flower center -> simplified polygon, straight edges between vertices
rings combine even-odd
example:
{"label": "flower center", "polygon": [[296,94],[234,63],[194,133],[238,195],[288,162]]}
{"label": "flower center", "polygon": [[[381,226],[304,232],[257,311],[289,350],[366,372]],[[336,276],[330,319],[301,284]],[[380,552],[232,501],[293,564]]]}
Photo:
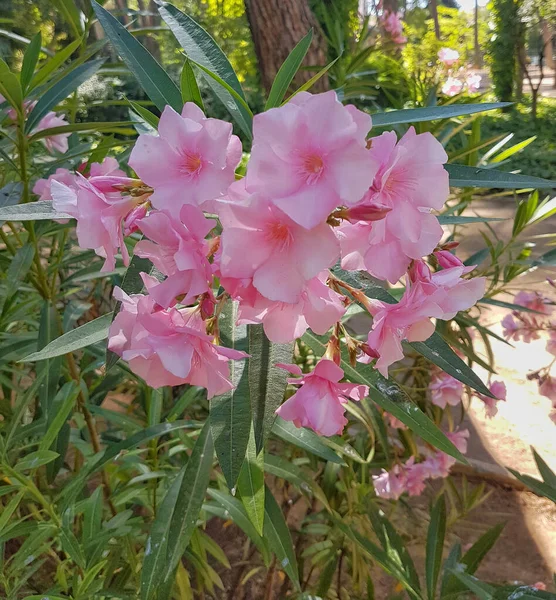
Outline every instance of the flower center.
{"label": "flower center", "polygon": [[274,222],[269,224],[266,230],[266,238],[270,243],[275,244],[276,250],[281,251],[286,250],[293,239],[293,237],[289,229],[288,225],[280,222]]}
{"label": "flower center", "polygon": [[201,170],[203,165],[201,157],[197,154],[191,154],[187,153],[183,155],[183,161],[181,166],[181,170],[184,174],[191,175],[198,175]]}
{"label": "flower center", "polygon": [[306,176],[308,184],[315,183],[319,179],[321,175],[324,170],[324,162],[321,156],[317,154],[312,153],[303,157],[302,164],[302,173]]}

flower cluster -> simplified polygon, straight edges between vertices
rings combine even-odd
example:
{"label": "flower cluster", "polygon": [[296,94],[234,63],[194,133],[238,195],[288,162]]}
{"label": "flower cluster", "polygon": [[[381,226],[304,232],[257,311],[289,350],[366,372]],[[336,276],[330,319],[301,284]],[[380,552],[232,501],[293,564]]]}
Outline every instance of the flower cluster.
{"label": "flower cluster", "polygon": [[[439,243],[444,232],[432,211],[441,209],[449,195],[446,152],[430,133],[417,134],[412,128],[398,141],[393,131],[368,139],[372,117],[354,107],[342,105],[334,92],[313,95],[302,91],[284,105],[254,116],[252,149],[244,178],[235,174],[242,155],[241,144],[229,123],[206,117],[198,106],[188,102],[180,115],[169,106],[161,114],[157,135],[140,135],[128,161],[137,178],[127,177],[112,158],[83,168],[74,175],[62,169],[34,186],[41,199],[52,199],[57,210],[76,219],[78,243],[105,258],[104,269],[113,270],[118,251],[125,265],[130,261],[125,237],[136,231],[144,236],[133,248],[136,255],[152,261],[158,277],[142,274],[147,293],[129,296],[118,289],[121,310],[110,328],[109,347],[152,387],[188,383],[207,387],[209,397],[230,390],[229,361],[243,359],[245,354],[222,347],[218,319],[225,301],[238,303],[238,324],[261,324],[271,342],[292,342],[309,328],[321,336],[334,327],[334,343],[312,373],[291,381],[301,388],[277,411],[284,418],[327,435],[340,432],[347,421],[344,416],[346,399],[358,400],[368,393],[366,387],[340,383],[344,374],[339,365],[339,342],[347,342],[352,358],[371,363],[387,377],[389,366],[403,357],[402,342],[428,339],[434,330],[433,319],[451,319],[458,311],[469,309],[484,294],[485,279],[468,277],[471,270]],[[405,281],[405,290],[398,304],[379,303],[336,277],[328,270],[339,261],[345,270],[362,270],[385,282]],[[350,337],[340,322],[349,304],[359,301],[374,319],[365,342]],[[302,375],[296,367],[283,366],[295,375]]]}
{"label": "flower cluster", "polygon": [[454,69],[460,59],[459,52],[451,48],[443,47],[438,51],[438,60],[442,67],[444,79],[441,89],[442,94],[451,97],[455,96],[465,90],[471,93],[475,93],[479,91],[482,79],[479,74],[471,71],[462,66],[457,69]]}
{"label": "flower cluster", "polygon": [[[528,343],[532,341],[547,337],[546,349],[548,353],[554,356],[549,365],[529,374],[528,379],[537,381],[540,394],[550,399],[552,403],[551,419],[556,423],[556,377],[551,374],[551,369],[556,361],[556,322],[549,320],[553,312],[554,301],[539,292],[520,291],[514,298],[514,304],[523,307],[527,311],[514,310],[502,319],[503,334],[506,339]],[[556,287],[553,281],[549,280],[550,285]]]}
{"label": "flower cluster", "polygon": [[386,10],[379,16],[379,22],[382,29],[388,38],[395,44],[402,45],[406,43],[407,39],[403,34],[403,24],[399,14],[388,10]]}
{"label": "flower cluster", "polygon": [[[375,492],[380,498],[397,500],[406,492],[411,496],[419,496],[425,489],[427,479],[445,478],[449,475],[451,467],[456,463],[456,459],[441,451],[433,451],[427,450],[428,454],[424,460],[417,463],[414,456],[410,457],[405,463],[395,465],[388,471],[382,470],[381,474],[373,476],[373,481]],[[469,430],[462,430],[445,434],[461,453],[466,453]]]}
{"label": "flower cluster", "polygon": [[[68,139],[71,134],[70,132],[63,132],[61,133],[53,133],[42,138],[41,140],[46,148],[51,153],[58,152],[62,154],[67,152],[68,148]],[[41,119],[30,134],[35,134],[41,131],[65,126],[70,124],[65,119],[65,115],[60,115],[52,111],[50,111]],[[36,101],[25,101],[24,106],[25,115],[28,115],[36,105]],[[17,120],[17,113],[14,108],[9,108],[6,113],[9,120],[15,123]],[[5,98],[0,94],[0,106],[5,102]]]}

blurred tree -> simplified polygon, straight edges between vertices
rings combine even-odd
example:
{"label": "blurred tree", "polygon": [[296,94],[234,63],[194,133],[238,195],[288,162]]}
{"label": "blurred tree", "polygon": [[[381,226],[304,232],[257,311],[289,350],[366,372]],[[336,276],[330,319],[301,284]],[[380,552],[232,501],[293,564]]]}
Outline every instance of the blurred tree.
{"label": "blurred tree", "polygon": [[[304,65],[322,68],[327,63],[327,51],[325,39],[320,30],[318,22],[310,8],[308,0],[245,0],[245,6],[260,70],[263,87],[269,91],[273,81],[281,65],[294,47],[309,30],[313,28],[313,41],[304,60]],[[307,70],[301,70],[296,77],[296,83],[302,83],[311,78],[314,73]],[[328,84],[326,76],[320,79],[312,88],[315,92],[327,90]]]}
{"label": "blurred tree", "polygon": [[492,36],[489,45],[489,52],[492,80],[494,91],[499,100],[506,101],[511,101],[514,97],[517,69],[516,67],[520,41],[522,37],[520,23],[519,10],[522,0],[492,0],[489,6],[494,27]]}

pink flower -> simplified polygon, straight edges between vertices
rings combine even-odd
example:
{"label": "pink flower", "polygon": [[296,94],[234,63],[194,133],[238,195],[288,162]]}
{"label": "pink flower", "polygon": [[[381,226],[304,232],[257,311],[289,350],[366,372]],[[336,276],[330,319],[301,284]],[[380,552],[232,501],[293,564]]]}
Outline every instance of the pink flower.
{"label": "pink flower", "polygon": [[155,388],[169,385],[173,386],[184,384],[197,385],[207,389],[209,399],[233,388],[229,375],[229,360],[238,360],[249,356],[242,352],[215,345],[212,336],[205,334],[205,327],[198,311],[194,309],[179,309],[156,310],[153,298],[147,295],[135,295],[129,296],[119,288],[115,288],[114,296],[122,302],[122,308],[110,326],[108,348],[127,361],[132,371],[144,379],[147,384]]}
{"label": "pink flower", "polygon": [[229,200],[218,202],[218,210],[223,229],[221,239],[220,270],[223,277],[243,279],[252,278],[253,285],[260,294],[270,300],[295,304],[299,302],[306,284],[319,273],[335,263],[339,254],[338,242],[330,226],[324,222],[317,225],[309,231],[298,224],[260,194],[247,194],[244,189],[244,182],[240,181],[231,186]]}
{"label": "pink flower", "polygon": [[549,333],[550,338],[547,342],[546,350],[551,354],[555,356],[556,356],[556,329],[552,329]]}
{"label": "pink flower", "polygon": [[430,309],[430,316],[445,320],[453,319],[459,311],[470,309],[484,294],[486,283],[485,277],[477,277],[463,280],[462,275],[468,273],[471,267],[466,267],[462,264],[432,273],[426,264],[422,261],[416,261],[410,272],[411,281],[418,286],[420,291],[428,298]]}
{"label": "pink flower", "polygon": [[439,50],[438,55],[439,60],[444,64],[449,67],[456,63],[460,58],[459,54],[455,49],[444,47]]}
{"label": "pink flower", "polygon": [[322,94],[313,95],[306,92],[297,94],[285,105],[256,115],[253,122],[254,142],[246,178],[246,187],[249,192],[262,192],[294,221],[308,230],[324,223],[329,215],[337,206],[344,205],[350,206],[359,202],[371,184],[377,168],[366,148],[366,137],[371,127],[371,117],[351,106],[343,107],[333,90]]}
{"label": "pink flower", "polygon": [[[51,153],[55,150],[61,153],[67,152],[68,148],[68,137],[72,134],[68,133],[61,133],[42,138],[42,141],[49,152]],[[39,122],[35,128],[34,133],[48,129],[69,125],[63,116],[59,116],[53,112],[48,112]]]}
{"label": "pink flower", "polygon": [[76,173],[73,186],[68,186],[56,180],[51,181],[51,190],[54,208],[59,212],[66,213],[77,219],[77,236],[80,247],[94,249],[96,253],[106,259],[102,271],[112,271],[115,267],[115,253],[119,247],[125,264],[129,264],[129,256],[123,238],[123,231],[122,222],[135,206],[143,201],[142,197],[123,195],[112,186],[117,182],[126,183],[135,181],[126,178],[112,177],[95,177],[88,179]]}
{"label": "pink flower", "polygon": [[466,79],[467,89],[468,87],[469,92],[478,92],[480,88],[482,77],[478,74],[469,74]]}
{"label": "pink flower", "polygon": [[492,398],[481,394],[477,394],[478,396],[483,402],[485,406],[485,412],[487,417],[490,418],[494,417],[498,413],[497,403],[500,401],[506,401],[507,393],[506,385],[500,381],[496,381],[489,385],[490,392],[497,398]]}
{"label": "pink flower", "polygon": [[373,183],[362,203],[389,208],[384,219],[374,222],[345,223],[337,229],[342,251],[342,267],[348,270],[366,270],[373,276],[395,283],[405,273],[412,259],[418,259],[432,252],[442,237],[443,232],[437,218],[429,212],[431,208],[441,209],[448,197],[449,191],[448,174],[443,165],[448,159],[442,146],[430,133],[418,134],[411,128],[396,145],[396,133],[388,132],[372,139],[370,154],[380,166]]}
{"label": "pink flower", "polygon": [[545,583],[539,581],[539,582],[534,583],[532,586],[533,588],[538,590],[545,591],[547,588],[546,584],[543,584]]}
{"label": "pink flower", "polygon": [[91,177],[108,176],[125,177],[125,172],[120,169],[118,161],[113,157],[106,157],[101,163],[95,162],[91,163],[89,176]]}
{"label": "pink flower", "polygon": [[51,185],[53,181],[57,181],[68,187],[72,188],[76,186],[75,181],[75,175],[65,168],[58,168],[55,172],[46,179],[39,179],[35,184],[32,191],[39,196],[39,200],[43,201],[52,200]]}
{"label": "pink flower", "polygon": [[463,83],[458,79],[454,77],[449,76],[446,80],[442,86],[441,90],[443,94],[447,96],[452,97],[458,94],[462,91],[463,87]]}
{"label": "pink flower", "polygon": [[552,402],[555,409],[556,407],[556,379],[548,374],[542,381],[539,385],[539,393],[543,396],[548,397]]}
{"label": "pink flower", "polygon": [[267,337],[274,343],[285,343],[290,342],[302,336],[309,327],[318,335],[324,335],[334,323],[340,320],[345,312],[345,308],[342,297],[326,285],[328,271],[324,271],[308,282],[301,294],[300,301],[293,304],[271,301],[261,295],[252,285],[249,280],[242,281],[235,279],[221,278],[221,284],[234,298],[239,300],[239,317],[238,324],[253,324],[262,323]]}
{"label": "pink flower", "polygon": [[466,274],[472,271],[476,268],[476,265],[470,266],[465,266],[461,260],[455,255],[450,252],[445,250],[434,252],[434,253],[439,265],[443,269],[447,269],[457,267],[463,267],[461,274]]}
{"label": "pink flower", "polygon": [[389,426],[393,428],[398,429],[406,430],[407,426],[393,415],[385,411],[384,416],[387,418]]}
{"label": "pink flower", "polygon": [[399,15],[396,13],[386,10],[380,18],[380,22],[383,28],[390,36],[393,42],[399,44],[403,44],[408,40],[403,35],[403,25]]}
{"label": "pink flower", "polygon": [[453,406],[457,406],[461,401],[464,389],[463,384],[451,376],[443,372],[441,372],[434,375],[429,385],[429,389],[431,394],[431,399],[432,403],[444,409],[448,405]]}
{"label": "pink flower", "polygon": [[[424,341],[434,333],[434,326],[429,317],[430,313],[429,303],[423,300],[423,296],[417,287],[412,287],[407,289],[399,303],[389,304],[377,301],[372,302],[378,308],[374,315],[372,328],[368,335],[367,343],[369,347],[379,355],[375,367],[383,376],[388,377],[388,367],[395,362],[402,359],[403,355],[402,340],[415,341]],[[363,357],[360,362],[368,362],[371,358]]]}
{"label": "pink flower", "polygon": [[135,248],[135,254],[143,258],[148,258],[161,273],[167,276],[165,280],[149,289],[149,293],[160,306],[166,308],[174,304],[177,297],[181,295],[180,304],[187,305],[197,296],[209,291],[209,286],[212,279],[212,268],[207,258],[208,244],[204,239],[217,222],[205,218],[201,210],[196,206],[186,205],[181,208],[180,221],[173,219],[167,214],[161,211],[154,211],[137,223],[138,227],[150,239],[139,241]]}
{"label": "pink flower", "polygon": [[131,154],[129,164],[143,181],[155,190],[150,200],[156,208],[165,210],[178,219],[182,205],[191,204],[199,206],[206,210],[212,210],[211,201],[223,195],[235,178],[235,170],[241,159],[242,153],[240,140],[232,132],[232,124],[216,119],[206,118],[200,108],[190,102],[185,104],[181,116],[168,106],[164,110],[160,119],[158,130],[159,136],[140,135]]}
{"label": "pink flower", "polygon": [[301,378],[299,379],[289,379],[288,382],[300,386],[297,392],[278,408],[276,413],[286,420],[293,422],[296,427],[308,427],[323,435],[328,436],[341,433],[348,420],[344,417],[345,410],[344,405],[348,402],[348,398],[358,401],[368,395],[369,391],[367,386],[339,382],[344,376],[344,371],[331,360],[321,359],[310,374],[303,374],[299,366],[280,364],[276,365]]}
{"label": "pink flower", "polygon": [[380,475],[372,477],[376,495],[381,498],[387,499],[398,500],[406,490],[406,484],[407,476],[405,471],[402,466],[396,465],[389,471],[383,470]]}
{"label": "pink flower", "polygon": [[514,298],[514,303],[520,306],[522,306],[543,314],[548,315],[552,314],[553,308],[548,303],[551,301],[538,292],[534,292],[520,291]]}

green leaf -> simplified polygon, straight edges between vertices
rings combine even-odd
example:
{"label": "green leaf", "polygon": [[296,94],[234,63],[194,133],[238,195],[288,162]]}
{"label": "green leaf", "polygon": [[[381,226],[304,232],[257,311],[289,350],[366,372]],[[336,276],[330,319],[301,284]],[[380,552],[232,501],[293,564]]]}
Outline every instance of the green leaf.
{"label": "green leaf", "polygon": [[4,303],[11,299],[13,295],[15,295],[21,283],[25,278],[33,262],[35,254],[35,250],[32,244],[28,243],[18,249],[11,262],[6,274],[6,286],[4,298]]}
{"label": "green leaf", "polygon": [[205,424],[195,444],[186,466],[183,481],[180,489],[178,501],[173,512],[168,539],[167,572],[166,578],[173,572],[186,549],[196,524],[197,518],[204,500],[210,478],[213,461],[214,449],[209,422]]}
{"label": "green leaf", "polygon": [[[395,381],[386,379],[370,365],[360,365],[357,369],[351,366],[345,355],[341,361],[341,366],[347,379],[352,382],[367,385],[370,389],[370,398],[382,408],[396,417],[424,440],[463,463],[467,462],[463,456],[445,435],[409,397]],[[316,356],[322,356],[326,348],[326,340],[321,336],[317,336],[309,330],[304,335],[302,339],[314,352]]]}
{"label": "green leaf", "polygon": [[408,579],[406,573],[397,561],[393,560],[389,554],[377,546],[367,538],[361,535],[358,531],[347,525],[339,518],[333,518],[334,522],[336,526],[342,533],[366,552],[389,574],[396,578],[399,582],[407,591],[411,598],[415,600],[421,600],[422,597],[418,588],[415,588]]}
{"label": "green leaf", "polygon": [[269,544],[270,549],[275,555],[279,565],[284,571],[298,590],[300,589],[299,582],[299,577],[296,557],[290,533],[287,525],[280,508],[270,490],[265,485],[265,509],[264,534]]}
{"label": "green leaf", "polygon": [[[39,389],[39,403],[41,411],[47,420],[51,418],[50,411],[60,377],[61,368],[63,359],[60,357],[53,360],[42,361],[36,367],[37,374],[44,374],[43,382]],[[42,305],[37,344],[36,350],[40,351],[58,336],[59,330],[57,319],[58,319],[57,307],[50,301],[45,300]]]}
{"label": "green leaf", "polygon": [[249,352],[250,356],[248,364],[249,389],[257,452],[261,451],[270,432],[276,416],[275,411],[283,401],[287,383],[287,372],[283,369],[276,367],[276,363],[288,363],[292,361],[294,343],[280,344],[271,343],[266,336],[262,325],[250,325],[247,327],[249,342]]}
{"label": "green leaf", "polygon": [[233,97],[237,104],[247,112],[251,119],[253,115],[251,110],[247,103],[240,94],[233,89],[229,84],[215,73],[206,67],[201,64],[189,59],[189,61],[197,67],[206,75],[211,79],[216,82],[226,90]]}
{"label": "green leaf", "polygon": [[118,53],[139,82],[145,92],[161,112],[168,104],[179,113],[183,105],[179,89],[159,64],[147,50],[124,26],[98,3],[92,0],[91,4],[100,23]]}
{"label": "green leaf", "polygon": [[515,174],[492,169],[488,169],[452,164],[447,164],[443,167],[448,171],[450,178],[450,186],[463,188],[468,187],[491,188],[515,189],[528,188],[556,188],[556,181],[551,181],[537,177]]}
{"label": "green leaf", "polygon": [[149,600],[154,597],[160,584],[173,573],[191,538],[205,494],[209,479],[213,456],[213,447],[208,422],[204,427],[195,445],[192,453],[187,463],[173,481],[158,511],[146,543],[145,557],[141,574],[141,600]]}
{"label": "green leaf", "polygon": [[301,92],[309,90],[319,79],[323,77],[334,64],[338,61],[340,57],[338,57],[332,61],[301,86],[290,96],[281,104],[284,104],[291,100],[294,96]]}
{"label": "green leaf", "polygon": [[520,473],[510,468],[506,467],[515,477],[529,488],[535,493],[556,502],[556,488],[535,478]]}
{"label": "green leaf", "polygon": [[98,59],[84,63],[77,67],[61,79],[53,86],[42,95],[28,117],[25,126],[25,132],[30,133],[43,117],[59,103],[65,99],[83,83],[93,76],[104,63],[106,59]]}
{"label": "green leaf", "polygon": [[511,147],[506,149],[496,156],[490,160],[491,163],[499,163],[510,158],[510,157],[519,152],[536,140],[537,136],[533,136],[516,144]]}
{"label": "green leaf", "polygon": [[480,565],[480,564],[486,555],[492,548],[500,536],[505,526],[504,522],[493,527],[483,534],[462,557],[460,562],[466,566],[466,572],[470,574],[474,574]]}
{"label": "green leaf", "polygon": [[436,596],[436,589],[441,567],[444,542],[446,531],[446,505],[443,493],[438,499],[431,512],[430,524],[428,530],[426,546],[426,562],[425,566],[427,589],[427,593],[429,600],[433,600]]}
{"label": "green leaf", "polygon": [[312,431],[304,428],[298,428],[292,423],[277,417],[272,428],[272,433],[283,440],[296,446],[327,461],[337,464],[344,464],[343,460],[329,447],[323,443],[318,435]]}
{"label": "green leaf", "polygon": [[39,446],[39,451],[48,450],[54,442],[58,434],[70,413],[80,392],[80,387],[73,381],[65,383],[54,399],[52,405],[54,409],[53,414],[49,415],[49,420],[46,432],[41,439]]}
{"label": "green leaf", "polygon": [[67,527],[63,526],[60,531],[59,534],[61,544],[64,551],[81,569],[85,569],[86,560],[81,547],[73,532]]}
{"label": "green leaf", "polygon": [[331,509],[328,500],[324,492],[312,477],[308,475],[298,466],[284,458],[266,453],[264,459],[264,470],[269,473],[275,476],[286,480],[298,487],[302,492],[314,495],[324,506],[329,512]]}
{"label": "green leaf", "polygon": [[11,72],[6,62],[0,58],[0,94],[2,94],[8,102],[17,112],[20,116],[22,113],[23,95],[20,82],[14,73]]}
{"label": "green leaf", "polygon": [[467,104],[455,104],[443,106],[434,106],[422,108],[398,110],[372,114],[373,127],[380,127],[389,126],[400,124],[423,122],[441,119],[449,119],[455,117],[502,108],[513,104],[508,102],[501,102],[499,103]]}
{"label": "green leaf", "polygon": [[4,505],[0,514],[0,533],[3,532],[22,499],[26,492],[25,488],[15,496],[11,498],[7,505]]}
{"label": "green leaf", "polygon": [[534,448],[532,450],[537,467],[543,479],[544,483],[556,489],[556,474],[552,471],[548,465],[536,451]]}
{"label": "green leaf", "polygon": [[159,117],[154,114],[150,111],[141,105],[134,101],[127,99],[131,107],[143,120],[155,129],[159,128],[158,127],[159,121]]}
{"label": "green leaf", "polygon": [[75,40],[63,49],[57,50],[53,57],[50,58],[38,71],[33,78],[28,89],[33,89],[47,80],[50,74],[54,72],[57,68],[69,58],[81,44],[81,38]]}
{"label": "green leaf", "polygon": [[206,504],[204,508],[209,512],[215,514],[224,519],[230,519],[239,527],[243,530],[246,535],[250,538],[261,553],[266,564],[270,563],[270,557],[265,541],[256,530],[255,527],[249,518],[242,503],[236,498],[232,497],[229,493],[219,490],[208,488],[208,494],[218,502],[223,508],[222,512],[217,511],[210,505]]}
{"label": "green leaf", "polygon": [[478,600],[493,600],[494,596],[494,588],[487,584],[480,581],[475,577],[459,570],[457,568],[452,570],[453,575],[459,579],[464,585],[468,589],[475,594]]}
{"label": "green leaf", "polygon": [[281,66],[273,82],[264,110],[267,110],[280,105],[293,79],[298,71],[312,41],[313,33],[312,28],[295,46]]}
{"label": "green leaf", "polygon": [[41,49],[41,34],[39,31],[32,39],[24,54],[20,75],[20,83],[24,93],[33,76],[34,72],[39,56]]}
{"label": "green leaf", "polygon": [[56,212],[53,207],[51,201],[38,201],[25,204],[20,204],[13,206],[5,206],[0,209],[0,223],[6,221],[49,220],[63,218],[63,219],[74,218],[70,215]]}
{"label": "green leaf", "polygon": [[53,0],[59,10],[71,28],[75,37],[79,38],[81,35],[83,27],[82,26],[80,14],[74,0]]}
{"label": "green leaf", "polygon": [[131,125],[133,121],[117,121],[113,122],[107,122],[75,123],[67,125],[50,128],[38,131],[29,138],[29,143],[34,142],[44,138],[64,133],[68,133],[86,131],[100,132],[101,131],[115,131],[123,134],[132,132],[133,130],[126,126]]}
{"label": "green leaf", "polygon": [[20,460],[16,464],[14,468],[17,471],[33,470],[54,460],[58,457],[58,453],[48,450],[41,450],[27,454]]}
{"label": "green leaf", "polygon": [[150,440],[177,430],[184,429],[198,428],[198,423],[190,420],[181,420],[170,423],[168,422],[151,427],[146,428],[138,432],[125,440],[110,446],[99,456],[89,462],[85,466],[74,479],[61,490],[61,496],[64,500],[63,512],[79,492],[91,475],[102,469],[122,453]]}
{"label": "green leaf", "polygon": [[556,266],[556,249],[552,249],[542,255],[537,259],[532,262],[533,267]]}
{"label": "green leaf", "polygon": [[108,329],[112,320],[112,312],[100,317],[64,334],[50,343],[43,349],[24,358],[21,362],[27,362],[43,360],[63,355],[99,342],[105,339],[108,335]]}
{"label": "green leaf", "polygon": [[[158,9],[161,16],[168,25],[189,59],[216,75],[229,86],[245,101],[245,97],[239,81],[228,59],[213,39],[198,23],[171,4],[164,2]],[[252,119],[249,111],[226,89],[209,76],[206,81],[247,136],[251,139]]]}
{"label": "green leaf", "polygon": [[[251,413],[249,397],[248,370],[246,360],[231,360],[230,365],[230,379],[233,385],[233,389],[220,396],[210,399],[210,419],[212,434],[217,456],[224,475],[230,489],[234,487],[243,463],[249,440]],[[225,347],[247,352],[248,346],[246,325],[236,326],[238,315],[238,303],[229,299],[219,318],[220,334]]]}
{"label": "green leaf", "polygon": [[475,217],[458,216],[448,215],[438,215],[437,218],[441,225],[452,225],[461,224],[480,223],[498,221],[503,221],[508,220],[503,218],[492,218],[475,216]]}
{"label": "green leaf", "polygon": [[182,70],[180,80],[180,86],[182,97],[184,104],[188,102],[194,102],[200,109],[204,111],[204,106],[194,73],[189,60],[186,57]]}
{"label": "green leaf", "polygon": [[251,425],[251,433],[247,450],[243,464],[237,480],[237,488],[242,502],[249,517],[259,534],[263,535],[264,511],[264,458],[263,453],[257,453],[254,435],[253,425]]}
{"label": "green leaf", "polygon": [[501,586],[496,588],[494,595],[494,600],[555,600],[556,596],[554,593],[537,589],[526,585],[512,585],[508,586]]}
{"label": "green leaf", "polygon": [[528,312],[538,314],[544,314],[533,309],[520,305],[512,303],[485,297],[478,301],[478,303],[496,306],[522,312]]}

